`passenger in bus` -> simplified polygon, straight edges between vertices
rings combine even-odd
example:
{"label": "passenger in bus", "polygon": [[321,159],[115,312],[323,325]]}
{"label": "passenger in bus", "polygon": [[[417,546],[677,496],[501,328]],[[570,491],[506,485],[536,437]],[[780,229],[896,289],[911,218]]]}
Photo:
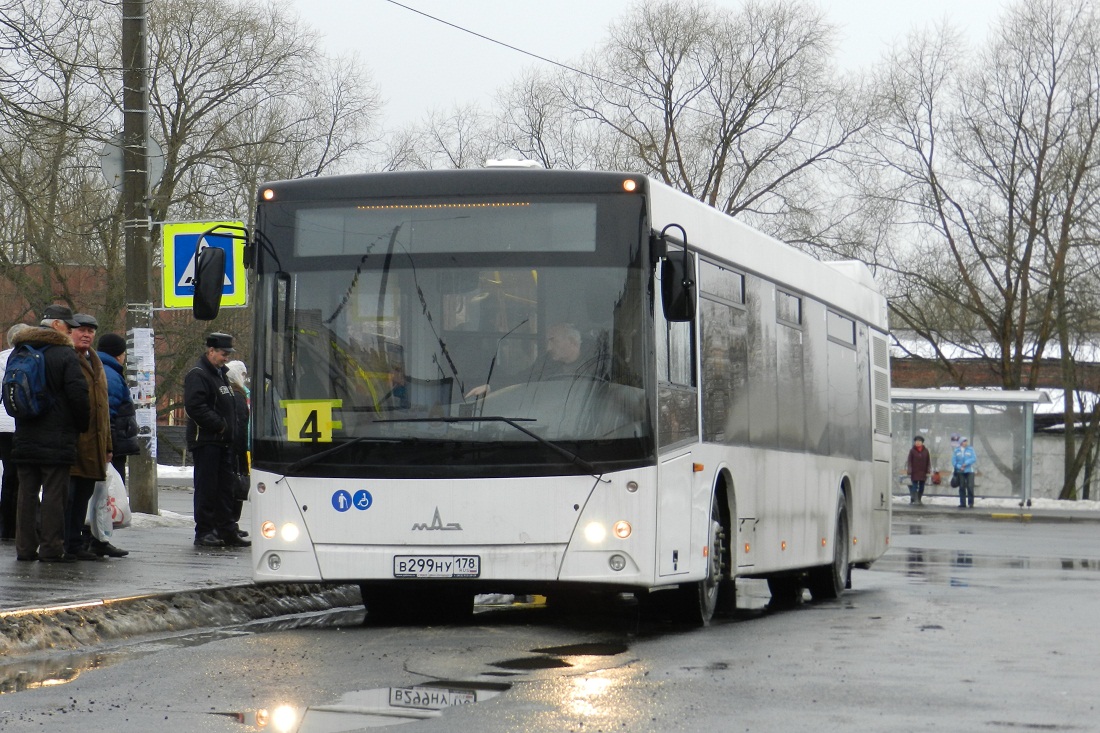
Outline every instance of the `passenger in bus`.
{"label": "passenger in bus", "polygon": [[907,471],[910,481],[910,503],[921,504],[926,482],[931,469],[930,452],[925,448],[923,435],[915,435],[913,445],[907,457]]}
{"label": "passenger in bus", "polygon": [[379,402],[381,409],[395,410],[408,409],[410,404],[407,380],[404,368],[399,364],[393,366],[390,371],[390,382],[391,388]]}

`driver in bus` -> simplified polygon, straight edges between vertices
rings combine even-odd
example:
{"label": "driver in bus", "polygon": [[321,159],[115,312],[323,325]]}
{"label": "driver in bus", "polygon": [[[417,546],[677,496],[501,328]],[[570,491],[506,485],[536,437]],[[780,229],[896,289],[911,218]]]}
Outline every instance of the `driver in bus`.
{"label": "driver in bus", "polygon": [[[598,376],[595,367],[597,358],[581,359],[584,352],[582,334],[573,324],[564,322],[552,325],[547,331],[545,354],[530,369],[521,374],[509,375],[499,381],[509,385],[542,380],[559,376]],[[471,389],[465,394],[466,399],[485,397],[491,390],[490,384],[482,384]]]}

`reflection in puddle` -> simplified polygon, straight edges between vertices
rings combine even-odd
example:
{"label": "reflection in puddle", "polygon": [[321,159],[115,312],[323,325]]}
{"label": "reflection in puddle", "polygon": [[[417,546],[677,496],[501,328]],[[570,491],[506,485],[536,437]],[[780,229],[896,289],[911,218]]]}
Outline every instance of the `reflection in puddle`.
{"label": "reflection in puddle", "polygon": [[512,659],[504,660],[492,663],[492,666],[510,670],[534,670],[564,668],[573,666],[564,660],[552,657],[523,657]]}
{"label": "reflection in puddle", "polygon": [[254,730],[267,731],[271,733],[340,733],[368,728],[394,725],[441,716],[446,709],[488,700],[509,689],[511,685],[502,683],[450,681],[441,681],[428,684],[382,688],[348,692],[334,703],[303,708],[286,705],[240,713],[218,713],[232,718]]}

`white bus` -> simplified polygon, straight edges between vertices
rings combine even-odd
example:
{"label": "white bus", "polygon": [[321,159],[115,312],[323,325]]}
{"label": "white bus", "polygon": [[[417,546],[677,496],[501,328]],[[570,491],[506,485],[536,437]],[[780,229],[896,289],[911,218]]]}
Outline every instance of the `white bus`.
{"label": "white bus", "polygon": [[793,602],[807,587],[815,598],[836,598],[850,582],[851,566],[867,566],[886,550],[890,523],[890,417],[886,305],[865,265],[819,262],[643,175],[498,167],[476,170],[370,174],[276,182],[262,186],[248,261],[257,274],[253,379],[253,569],[256,582],[351,582],[360,584],[369,614],[394,615],[419,607],[467,611],[478,593],[544,594],[552,601],[582,592],[624,593],[666,601],[684,618],[702,625],[720,608],[732,608],[737,577],[766,578],[776,601]]}

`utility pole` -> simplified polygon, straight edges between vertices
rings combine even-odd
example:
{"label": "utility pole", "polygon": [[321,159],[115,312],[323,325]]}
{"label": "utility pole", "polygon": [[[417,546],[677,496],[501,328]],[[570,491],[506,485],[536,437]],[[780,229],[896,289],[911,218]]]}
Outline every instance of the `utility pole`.
{"label": "utility pole", "polygon": [[137,401],[140,453],[128,460],[129,474],[128,489],[133,511],[152,514],[159,514],[157,486],[155,369],[153,361],[152,257],[150,239],[150,219],[147,199],[149,191],[148,138],[148,50],[146,40],[147,16],[147,0],[122,0],[123,133],[123,165],[122,188],[125,244],[128,352],[127,369],[131,383],[138,386]]}

